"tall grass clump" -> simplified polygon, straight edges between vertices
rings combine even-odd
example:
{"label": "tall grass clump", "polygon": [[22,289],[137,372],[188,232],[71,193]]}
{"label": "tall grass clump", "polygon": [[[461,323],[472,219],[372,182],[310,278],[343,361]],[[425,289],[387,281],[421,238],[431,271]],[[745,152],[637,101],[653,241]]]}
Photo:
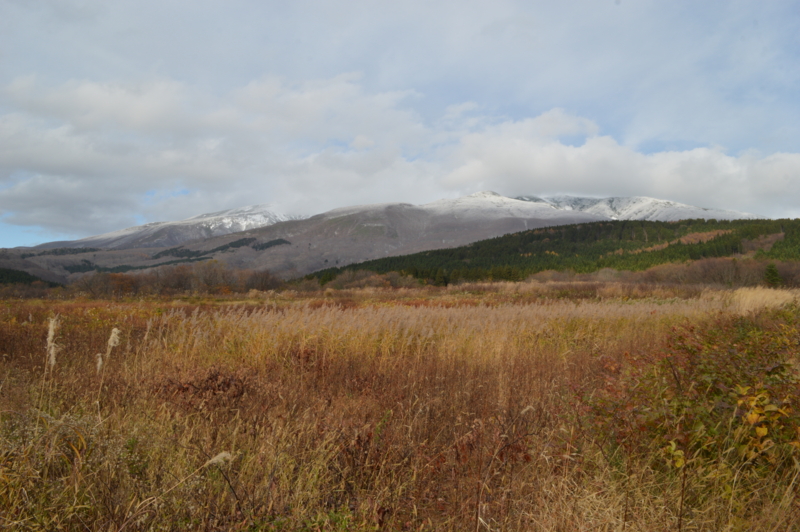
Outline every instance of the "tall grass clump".
{"label": "tall grass clump", "polygon": [[[382,290],[373,287],[304,296],[282,294],[255,305],[67,302],[42,308],[33,303],[8,304],[0,318],[2,385],[0,389],[0,518],[5,526],[22,530],[636,530],[791,530],[798,525],[798,309],[790,304],[741,313],[727,292],[681,294],[595,285],[538,286]],[[49,347],[61,345],[56,366],[49,366]]]}

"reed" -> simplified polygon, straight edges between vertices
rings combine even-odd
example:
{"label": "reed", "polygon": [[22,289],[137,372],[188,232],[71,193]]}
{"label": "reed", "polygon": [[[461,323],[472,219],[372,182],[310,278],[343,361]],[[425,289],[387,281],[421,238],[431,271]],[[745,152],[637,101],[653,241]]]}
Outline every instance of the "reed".
{"label": "reed", "polygon": [[[24,530],[638,530],[791,530],[798,527],[798,457],[788,433],[796,424],[796,405],[778,394],[797,386],[791,359],[800,343],[793,294],[780,292],[675,291],[668,287],[636,289],[613,283],[530,283],[419,289],[360,289],[304,294],[275,293],[257,301],[145,302],[13,302],[0,313],[1,366],[0,517],[4,526]],[[690,383],[723,357],[727,348],[758,354],[753,373],[768,359],[775,365],[759,393],[753,386],[736,396],[745,406],[707,407]],[[705,421],[702,446],[697,426],[684,425],[688,415]],[[47,370],[46,402],[34,399]],[[723,374],[749,386],[744,372]],[[752,427],[743,421],[753,414],[765,416]],[[50,363],[51,350],[60,347],[58,365]],[[767,427],[773,445],[757,436]]]}

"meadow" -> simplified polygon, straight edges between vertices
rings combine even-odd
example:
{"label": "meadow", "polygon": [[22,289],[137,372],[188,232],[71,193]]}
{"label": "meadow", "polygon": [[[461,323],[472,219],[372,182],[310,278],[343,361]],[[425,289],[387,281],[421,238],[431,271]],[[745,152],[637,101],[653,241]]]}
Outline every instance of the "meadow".
{"label": "meadow", "polygon": [[0,301],[0,526],[16,530],[52,530],[511,531],[790,531],[800,529],[800,311],[797,291],[764,288],[712,289],[703,286],[552,281],[427,287],[251,292],[246,296]]}

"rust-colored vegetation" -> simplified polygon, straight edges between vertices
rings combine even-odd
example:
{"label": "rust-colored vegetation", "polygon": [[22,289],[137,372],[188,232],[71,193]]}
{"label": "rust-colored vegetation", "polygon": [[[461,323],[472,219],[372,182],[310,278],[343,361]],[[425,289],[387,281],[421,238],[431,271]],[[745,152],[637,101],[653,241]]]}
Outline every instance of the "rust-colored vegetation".
{"label": "rust-colored vegetation", "polygon": [[785,239],[785,233],[781,232],[771,234],[763,235],[751,240],[743,240],[742,244],[743,250],[751,255],[758,251],[770,252],[775,243]]}
{"label": "rust-colored vegetation", "polygon": [[[652,252],[665,249],[670,245],[674,245],[679,243],[684,245],[702,243],[708,242],[722,235],[733,233],[731,230],[715,230],[713,231],[697,232],[691,233],[669,242],[665,242],[644,248],[627,251],[631,254],[637,254],[647,252]],[[621,255],[627,252],[622,249],[618,249],[614,254]],[[768,251],[771,246],[777,240],[772,240],[768,248],[764,249]],[[757,241],[761,242],[762,238]]]}
{"label": "rust-colored vegetation", "polygon": [[[754,288],[735,291],[678,285],[633,285],[595,280],[590,282],[479,283],[443,288],[367,288],[307,292],[253,292],[247,299],[160,301],[4,301],[0,317],[0,526],[13,530],[456,530],[728,530],[787,531],[800,529],[800,404],[800,316],[794,291]],[[118,328],[119,343],[109,340]]]}

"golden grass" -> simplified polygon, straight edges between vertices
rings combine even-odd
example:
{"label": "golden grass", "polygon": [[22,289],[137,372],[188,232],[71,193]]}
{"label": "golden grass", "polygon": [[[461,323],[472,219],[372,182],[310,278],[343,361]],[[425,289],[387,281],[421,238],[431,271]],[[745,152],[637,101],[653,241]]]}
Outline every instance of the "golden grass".
{"label": "golden grass", "polygon": [[734,291],[730,295],[730,304],[734,311],[744,315],[766,309],[782,307],[792,303],[797,303],[800,298],[800,290],[794,289],[793,290],[758,287],[751,287],[747,288],[740,288]]}
{"label": "golden grass", "polygon": [[[465,285],[443,289],[354,290],[307,295],[276,293],[254,303],[194,306],[185,304],[9,303],[0,317],[2,439],[0,443],[0,524],[20,530],[664,530],[791,530],[797,522],[797,481],[776,481],[782,490],[717,499],[698,496],[710,484],[693,475],[686,483],[654,466],[663,445],[655,441],[652,456],[607,455],[582,424],[575,390],[603,390],[629,359],[662,351],[674,325],[788,300],[789,295],[708,292],[699,297],[678,297],[670,288],[638,288],[614,284],[505,283]],[[61,345],[57,364],[45,375],[46,345]],[[61,326],[48,336],[48,319],[59,313]],[[684,511],[678,503],[686,492],[693,494]],[[101,373],[95,357],[106,350]]]}

